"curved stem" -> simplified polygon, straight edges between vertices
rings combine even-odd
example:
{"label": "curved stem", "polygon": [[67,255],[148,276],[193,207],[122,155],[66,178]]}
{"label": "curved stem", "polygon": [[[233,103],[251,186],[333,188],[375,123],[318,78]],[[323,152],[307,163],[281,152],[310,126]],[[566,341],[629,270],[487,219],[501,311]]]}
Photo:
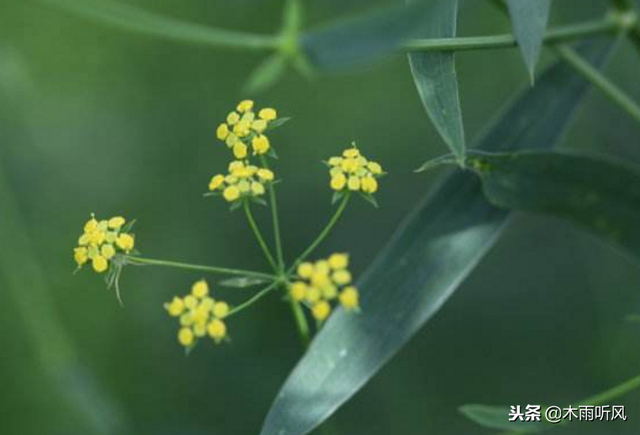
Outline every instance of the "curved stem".
{"label": "curved stem", "polygon": [[345,209],[350,197],[350,192],[347,192],[340,203],[336,211],[328,223],[318,236],[304,252],[299,256],[291,267],[287,272],[288,276],[294,271],[298,264],[305,260],[324,240],[335,226]]}
{"label": "curved stem", "polygon": [[142,257],[125,255],[124,258],[128,264],[141,265],[146,265],[177,268],[180,269],[207,272],[217,274],[253,277],[272,281],[277,278],[273,275],[259,272],[237,269],[219,267],[194,264],[147,258]]}
{"label": "curved stem", "polygon": [[311,340],[309,324],[300,303],[291,298],[290,299],[290,303],[292,311],[300,337],[302,344],[305,349],[309,346]]}
{"label": "curved stem", "polygon": [[261,290],[253,296],[244,302],[230,310],[226,317],[229,317],[238,313],[249,307],[274,290],[277,289],[280,284],[280,281],[274,281],[273,283]]}
{"label": "curved stem", "polygon": [[251,211],[249,201],[245,199],[243,205],[247,219],[252,230],[265,256],[273,269],[275,273],[279,274],[280,271],[274,258],[269,249],[255,220]]}
{"label": "curved stem", "polygon": [[[418,39],[410,41],[403,46],[404,50],[409,51],[458,51],[479,50],[513,48],[517,47],[518,43],[512,34],[501,34],[497,35],[474,37],[439,38],[427,39]],[[544,44],[555,44],[580,39],[589,36],[614,33],[620,30],[618,21],[611,19],[605,19],[594,21],[565,26],[549,29],[546,33],[544,39]]]}
{"label": "curved stem", "polygon": [[[277,201],[276,194],[274,186],[272,182],[268,187],[270,205],[272,216],[273,229],[276,249],[276,254],[279,271],[284,271],[284,261],[281,237]],[[267,169],[269,169],[268,160],[262,154],[261,159],[262,165]]]}

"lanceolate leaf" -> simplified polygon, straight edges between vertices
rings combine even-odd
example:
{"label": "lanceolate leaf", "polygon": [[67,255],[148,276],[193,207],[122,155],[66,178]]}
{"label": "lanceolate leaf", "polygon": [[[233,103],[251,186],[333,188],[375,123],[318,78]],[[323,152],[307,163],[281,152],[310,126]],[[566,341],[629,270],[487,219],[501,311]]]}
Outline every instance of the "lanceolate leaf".
{"label": "lanceolate leaf", "polygon": [[512,22],[515,37],[518,42],[523,58],[529,72],[532,83],[535,76],[535,69],[540,53],[544,36],[547,26],[551,4],[551,0],[507,0],[508,7]]}
{"label": "lanceolate leaf", "polygon": [[360,17],[344,20],[327,27],[304,34],[302,38],[302,46],[311,64],[317,69],[327,71],[338,71],[365,65],[378,61],[395,52],[402,43],[417,35],[431,12],[430,1],[421,1],[405,7],[401,4],[372,12]]}
{"label": "lanceolate leaf", "polygon": [[[267,417],[261,435],[304,435],[319,425],[360,389],[443,305],[493,244],[507,220],[509,213],[493,206],[484,198],[480,180],[473,173],[458,171],[447,176],[433,189],[407,218],[358,283],[361,293],[362,314],[354,315],[339,311],[330,318],[282,387]],[[556,65],[541,77],[539,84],[519,97],[477,143],[478,148],[494,152],[534,148],[550,148],[557,144],[587,88],[586,84],[565,65]],[[606,59],[610,46],[592,45],[582,54],[599,63]]]}
{"label": "lanceolate leaf", "polygon": [[[458,81],[455,68],[455,52],[411,52],[409,56],[411,70],[422,102],[430,118],[447,145],[458,159],[462,162],[465,152],[466,145],[458,89]],[[431,13],[425,20],[419,36],[426,38],[444,38],[456,36],[458,0],[434,0],[431,5]]]}
{"label": "lanceolate leaf", "polygon": [[541,152],[537,151],[495,155],[471,156],[468,163],[479,173],[483,183],[483,189],[490,202],[499,207],[548,214],[563,218],[588,230],[612,245],[619,247],[640,258],[640,167],[628,165],[610,158],[555,152]]}
{"label": "lanceolate leaf", "polygon": [[519,433],[534,433],[542,431],[550,427],[549,423],[543,422],[509,421],[510,408],[506,407],[470,404],[460,407],[459,410],[463,415],[479,425],[487,428],[506,431],[516,431]]}

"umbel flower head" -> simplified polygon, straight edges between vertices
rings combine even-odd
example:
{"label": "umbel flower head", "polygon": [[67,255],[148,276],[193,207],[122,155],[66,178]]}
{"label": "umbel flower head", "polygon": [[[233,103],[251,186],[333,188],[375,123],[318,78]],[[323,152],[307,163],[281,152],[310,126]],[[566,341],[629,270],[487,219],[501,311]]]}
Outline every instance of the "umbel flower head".
{"label": "umbel flower head", "polygon": [[247,198],[257,199],[265,194],[265,186],[274,181],[275,175],[271,170],[264,168],[260,168],[250,164],[247,161],[238,160],[230,162],[227,175],[220,174],[213,176],[209,184],[209,190],[213,193],[221,193],[223,198],[228,202],[232,203]]}
{"label": "umbel flower head", "polygon": [[264,108],[259,110],[257,114],[254,111],[254,102],[251,100],[244,100],[237,105],[236,110],[231,111],[228,115],[225,122],[221,123],[217,128],[216,135],[218,139],[225,142],[228,148],[232,150],[236,159],[244,159],[248,157],[250,146],[254,155],[259,155],[266,154],[270,149],[270,142],[268,138],[264,133],[277,119],[277,113],[275,109],[271,108]]}
{"label": "umbel flower head", "polygon": [[117,216],[107,220],[97,220],[93,213],[90,219],[85,223],[83,234],[79,237],[78,246],[74,250],[74,257],[79,269],[85,264],[91,262],[93,269],[99,273],[105,272],[109,267],[110,262],[115,258],[118,253],[123,253],[127,254],[133,251],[135,242],[134,236],[128,232],[133,224],[132,220],[128,225],[123,217]]}
{"label": "umbel flower head", "polygon": [[348,311],[357,311],[359,307],[359,294],[357,288],[351,285],[352,277],[348,269],[349,261],[348,255],[343,253],[334,253],[327,259],[318,261],[314,263],[306,262],[300,264],[297,269],[299,280],[292,283],[289,290],[291,299],[302,303],[309,307],[315,319],[321,322],[328,318],[332,310],[332,302],[337,301]]}
{"label": "umbel flower head", "polygon": [[229,314],[230,308],[226,302],[214,300],[209,294],[209,286],[205,280],[201,280],[193,284],[190,294],[182,298],[175,296],[172,301],[164,305],[170,316],[179,318],[180,326],[177,338],[179,343],[187,349],[192,348],[201,337],[209,336],[216,343],[222,342],[227,336],[227,330],[224,318]]}
{"label": "umbel flower head", "polygon": [[341,156],[335,156],[330,158],[327,163],[330,168],[330,187],[337,193],[343,193],[348,191],[359,192],[369,198],[378,191],[378,179],[385,174],[380,164],[374,161],[371,161],[364,157],[354,143],[351,148],[345,149]]}

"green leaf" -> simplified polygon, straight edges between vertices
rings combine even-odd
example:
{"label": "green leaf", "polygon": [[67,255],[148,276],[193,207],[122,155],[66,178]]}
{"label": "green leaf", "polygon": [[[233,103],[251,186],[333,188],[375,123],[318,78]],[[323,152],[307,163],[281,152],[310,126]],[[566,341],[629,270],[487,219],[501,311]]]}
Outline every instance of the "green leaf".
{"label": "green leaf", "polygon": [[469,156],[468,163],[481,177],[485,194],[491,203],[501,208],[547,214],[565,219],[591,232],[607,242],[640,258],[640,226],[638,222],[640,214],[640,167],[632,166],[605,156],[591,156],[562,152],[536,151],[494,155]]}
{"label": "green leaf", "polygon": [[418,2],[407,6],[399,5],[377,10],[355,18],[345,19],[324,28],[303,34],[301,44],[308,60],[316,69],[327,72],[343,71],[351,68],[365,66],[380,60],[396,52],[402,43],[417,35],[430,13],[429,2]]}
{"label": "green leaf", "polygon": [[532,82],[533,84],[535,77],[535,69],[539,58],[545,32],[547,28],[548,21],[551,4],[551,0],[507,0],[509,12],[512,22],[515,37],[518,42],[521,52]]}
{"label": "green leaf", "polygon": [[[361,291],[362,314],[354,316],[339,309],[326,323],[283,386],[265,421],[261,435],[304,435],[318,426],[359,390],[438,311],[493,245],[507,221],[510,212],[492,206],[483,196],[480,179],[470,172],[457,171],[443,178],[406,219],[357,284]],[[478,148],[489,151],[552,147],[558,143],[589,86],[565,64],[557,64],[541,77],[539,84],[519,97],[477,143]],[[583,55],[602,64],[607,57],[611,44],[589,45]]]}
{"label": "green leaf", "polygon": [[263,61],[251,74],[247,80],[243,88],[244,94],[256,94],[264,91],[270,88],[276,84],[278,80],[282,77],[286,70],[287,61],[280,53],[276,53]]}
{"label": "green leaf", "polygon": [[239,49],[243,48],[255,50],[276,48],[278,43],[275,37],[221,29],[183,21],[146,11],[130,5],[112,0],[37,0],[41,3],[61,9],[83,17],[91,19],[126,30],[171,40],[195,44],[200,44],[218,47],[225,47]]}
{"label": "green leaf", "polygon": [[542,422],[531,422],[519,421],[509,422],[509,415],[510,409],[507,407],[489,406],[485,405],[469,404],[459,408],[460,413],[472,421],[485,428],[508,431],[517,431],[521,433],[535,433],[549,428],[549,424]]}
{"label": "green leaf", "polygon": [[228,279],[219,282],[219,286],[234,288],[245,288],[254,286],[262,284],[268,282],[267,280],[259,278],[253,277],[236,277]]}
{"label": "green leaf", "polygon": [[[455,52],[413,52],[408,55],[411,69],[421,100],[430,118],[437,130],[453,153],[461,162],[464,158],[466,147],[462,115],[459,97],[458,82],[455,67]],[[430,13],[423,23],[423,29],[418,36],[426,38],[450,38],[456,36],[456,25],[458,5],[458,0],[436,0],[431,3]]]}

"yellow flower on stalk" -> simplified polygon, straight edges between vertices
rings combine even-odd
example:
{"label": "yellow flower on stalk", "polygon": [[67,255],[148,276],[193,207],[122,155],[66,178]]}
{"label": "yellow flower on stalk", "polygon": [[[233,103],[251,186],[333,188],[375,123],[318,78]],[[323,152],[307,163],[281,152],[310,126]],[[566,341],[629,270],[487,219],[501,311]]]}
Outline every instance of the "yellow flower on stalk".
{"label": "yellow flower on stalk", "polygon": [[383,169],[379,163],[369,160],[361,154],[359,150],[354,144],[351,148],[345,150],[341,156],[335,156],[330,158],[327,163],[330,168],[330,185],[331,189],[337,192],[344,192],[349,191],[360,192],[366,195],[371,195],[377,192],[378,188],[378,179],[384,175]]}
{"label": "yellow flower on stalk", "polygon": [[349,261],[348,253],[335,253],[325,260],[319,260],[314,263],[304,262],[298,266],[297,271],[298,280],[293,282],[289,287],[289,296],[294,300],[307,306],[316,320],[322,322],[328,318],[332,310],[332,301],[337,300],[346,310],[357,311],[359,307],[359,297],[357,289],[351,285],[352,275],[348,269]]}
{"label": "yellow flower on stalk", "polygon": [[216,130],[216,137],[227,145],[233,152],[236,159],[242,159],[246,157],[249,146],[251,146],[254,155],[262,155],[267,153],[271,148],[270,142],[267,136],[263,134],[270,126],[274,122],[278,120],[276,110],[272,108],[264,108],[258,111],[257,117],[254,111],[254,102],[251,100],[243,100],[237,105],[236,109],[228,114],[225,122],[219,124]]}
{"label": "yellow flower on stalk", "polygon": [[180,327],[177,338],[179,343],[186,348],[191,348],[196,344],[197,340],[208,335],[215,343],[219,343],[227,337],[227,328],[223,319],[230,313],[230,308],[226,302],[214,300],[210,295],[210,287],[204,279],[193,284],[190,293],[183,298],[176,296],[170,302],[163,304],[170,316],[179,319]]}
{"label": "yellow flower on stalk", "polygon": [[209,191],[215,193],[221,193],[224,199],[230,203],[246,198],[258,198],[264,195],[268,184],[274,181],[275,175],[271,170],[254,166],[243,160],[235,160],[230,163],[228,169],[228,174],[224,175],[220,174],[213,176],[209,184]]}
{"label": "yellow flower on stalk", "polygon": [[108,270],[110,266],[110,262],[116,259],[119,254],[129,254],[134,248],[135,242],[134,237],[125,226],[126,222],[125,218],[118,216],[113,217],[107,220],[97,220],[93,214],[90,219],[86,222],[83,228],[83,232],[78,240],[78,246],[74,249],[73,258],[79,268],[91,261],[92,268],[98,273],[102,273]]}

